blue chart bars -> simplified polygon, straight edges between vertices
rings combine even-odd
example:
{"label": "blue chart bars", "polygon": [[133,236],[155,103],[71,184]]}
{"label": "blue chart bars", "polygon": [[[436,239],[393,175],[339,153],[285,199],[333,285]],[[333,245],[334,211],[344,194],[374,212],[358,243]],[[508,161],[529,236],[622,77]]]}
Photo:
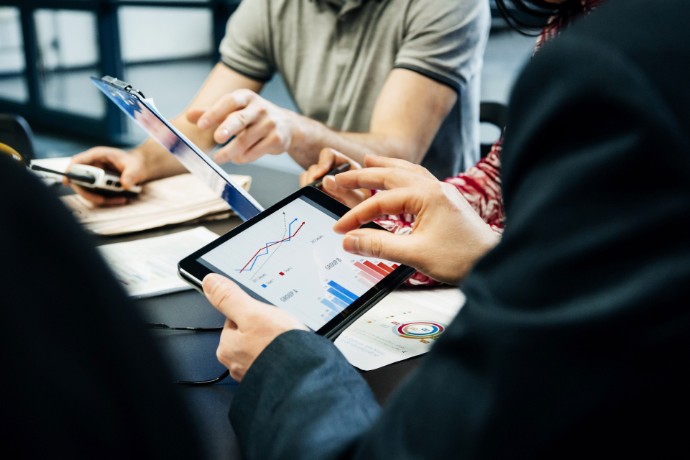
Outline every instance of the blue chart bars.
{"label": "blue chart bars", "polygon": [[329,308],[330,311],[328,316],[331,318],[338,314],[358,298],[358,296],[331,279],[328,283],[327,293],[330,294],[321,300],[322,304]]}

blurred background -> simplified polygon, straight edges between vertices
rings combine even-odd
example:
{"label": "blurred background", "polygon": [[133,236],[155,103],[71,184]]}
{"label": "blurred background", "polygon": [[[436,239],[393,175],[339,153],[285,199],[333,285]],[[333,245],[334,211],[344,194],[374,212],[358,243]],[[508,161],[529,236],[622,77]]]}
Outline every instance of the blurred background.
{"label": "blurred background", "polygon": [[[22,114],[34,130],[36,158],[72,155],[92,145],[131,146],[143,140],[144,132],[134,125],[90,83],[89,76],[113,75],[154,97],[158,109],[169,119],[182,111],[218,59],[217,46],[224,33],[225,22],[239,4],[237,0],[0,0],[0,113]],[[522,36],[509,29],[492,3],[492,26],[482,77],[482,101],[506,102],[516,75],[531,53],[534,38]],[[294,105],[280,78],[276,76],[261,93],[275,104],[294,109]],[[287,155],[260,159],[265,166],[297,173],[301,170]],[[482,132],[483,139],[498,137],[498,130],[487,125]]]}

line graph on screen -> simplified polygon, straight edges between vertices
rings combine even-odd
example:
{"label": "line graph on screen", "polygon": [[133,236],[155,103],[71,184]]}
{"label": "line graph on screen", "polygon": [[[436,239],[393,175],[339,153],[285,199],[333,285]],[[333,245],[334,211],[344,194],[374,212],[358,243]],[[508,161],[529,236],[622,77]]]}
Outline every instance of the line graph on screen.
{"label": "line graph on screen", "polygon": [[[298,218],[294,218],[291,222],[287,223],[287,218],[285,213],[283,211],[283,219],[284,227],[282,236],[274,241],[268,241],[254,253],[239,271],[240,273],[247,272],[252,272],[255,268],[258,270],[268,262],[273,254],[285,243],[292,241],[292,239],[296,237],[300,230],[305,226],[306,222],[304,221],[298,224],[299,220]],[[293,232],[293,226],[297,226],[296,227]],[[262,262],[257,266],[258,261]]]}

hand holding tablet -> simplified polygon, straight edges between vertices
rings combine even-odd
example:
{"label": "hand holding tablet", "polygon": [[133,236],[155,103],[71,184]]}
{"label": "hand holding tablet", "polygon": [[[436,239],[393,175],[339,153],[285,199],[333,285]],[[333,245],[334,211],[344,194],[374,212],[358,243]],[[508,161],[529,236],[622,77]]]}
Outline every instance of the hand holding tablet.
{"label": "hand holding tablet", "polygon": [[210,273],[221,274],[233,280],[254,298],[273,305],[292,314],[312,330],[329,338],[335,338],[343,329],[411,275],[414,269],[388,261],[351,255],[342,249],[342,236],[332,230],[333,224],[349,209],[314,187],[305,187],[179,262],[178,269],[182,277],[200,290],[205,276]]}

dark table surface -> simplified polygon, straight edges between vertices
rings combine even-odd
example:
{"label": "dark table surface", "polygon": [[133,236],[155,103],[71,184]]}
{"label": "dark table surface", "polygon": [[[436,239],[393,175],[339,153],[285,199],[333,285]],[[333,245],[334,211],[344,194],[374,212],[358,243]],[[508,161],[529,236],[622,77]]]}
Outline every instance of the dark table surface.
{"label": "dark table surface", "polygon": [[[197,425],[211,458],[225,459],[240,458],[239,450],[227,416],[237,384],[229,377],[218,383],[206,386],[182,386],[182,393],[187,399],[197,420]],[[164,352],[168,356],[175,378],[181,380],[206,380],[217,376],[225,370],[215,358],[220,331],[203,332],[156,330],[154,332]],[[143,299],[136,302],[146,321],[174,326],[222,327],[224,319],[199,292],[192,290]],[[252,175],[251,193],[264,207],[268,207],[298,188],[297,175],[286,172],[256,165],[234,165],[228,168],[232,173]],[[413,358],[372,371],[362,373],[380,402],[384,401],[405,376],[418,365],[421,358]],[[102,238],[101,243],[128,241],[190,229],[200,224],[189,224],[169,227],[118,237]],[[238,217],[201,224],[220,235],[237,226],[241,222]]]}

